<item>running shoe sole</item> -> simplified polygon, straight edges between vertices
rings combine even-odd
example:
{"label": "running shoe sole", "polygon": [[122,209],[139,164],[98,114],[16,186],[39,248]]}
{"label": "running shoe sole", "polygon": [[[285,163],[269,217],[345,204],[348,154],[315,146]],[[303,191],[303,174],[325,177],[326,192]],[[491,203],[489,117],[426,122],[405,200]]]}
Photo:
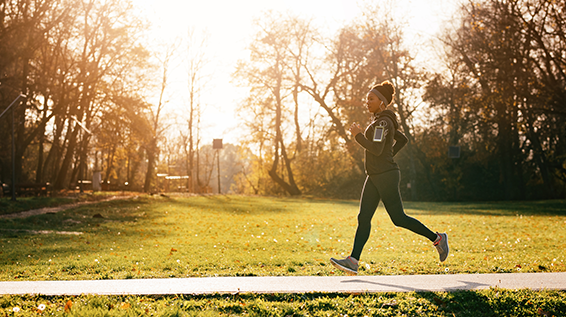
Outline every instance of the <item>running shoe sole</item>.
{"label": "running shoe sole", "polygon": [[350,275],[357,275],[357,271],[355,271],[347,267],[343,266],[336,262],[334,258],[331,258],[330,260],[332,265],[338,269]]}

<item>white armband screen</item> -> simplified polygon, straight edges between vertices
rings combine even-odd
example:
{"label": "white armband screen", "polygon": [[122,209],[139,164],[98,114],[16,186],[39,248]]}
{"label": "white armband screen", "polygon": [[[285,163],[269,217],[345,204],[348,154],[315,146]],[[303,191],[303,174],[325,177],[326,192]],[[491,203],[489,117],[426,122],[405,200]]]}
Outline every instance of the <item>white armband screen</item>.
{"label": "white armband screen", "polygon": [[375,127],[375,128],[373,140],[375,142],[382,142],[384,133],[384,127],[380,126],[379,126]]}

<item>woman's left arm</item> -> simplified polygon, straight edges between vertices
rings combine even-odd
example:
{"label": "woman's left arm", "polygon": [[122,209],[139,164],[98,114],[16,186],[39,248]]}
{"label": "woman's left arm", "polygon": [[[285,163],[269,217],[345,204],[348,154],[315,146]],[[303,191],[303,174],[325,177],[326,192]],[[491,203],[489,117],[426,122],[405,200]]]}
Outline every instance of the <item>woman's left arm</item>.
{"label": "woman's left arm", "polygon": [[395,156],[408,142],[408,138],[401,132],[397,129],[394,136],[394,139],[396,142],[393,147],[393,156]]}

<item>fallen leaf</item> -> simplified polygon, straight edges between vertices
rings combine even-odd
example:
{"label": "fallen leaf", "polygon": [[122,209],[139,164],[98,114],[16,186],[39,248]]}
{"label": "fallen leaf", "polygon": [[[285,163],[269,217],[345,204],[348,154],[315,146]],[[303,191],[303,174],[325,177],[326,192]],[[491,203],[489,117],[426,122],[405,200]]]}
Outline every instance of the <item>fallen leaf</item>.
{"label": "fallen leaf", "polygon": [[445,307],[446,305],[446,301],[445,303],[442,299],[435,297],[433,299],[437,305],[442,306],[440,307]]}
{"label": "fallen leaf", "polygon": [[71,300],[68,300],[65,305],[64,310],[65,312],[69,312],[71,309],[73,304]]}

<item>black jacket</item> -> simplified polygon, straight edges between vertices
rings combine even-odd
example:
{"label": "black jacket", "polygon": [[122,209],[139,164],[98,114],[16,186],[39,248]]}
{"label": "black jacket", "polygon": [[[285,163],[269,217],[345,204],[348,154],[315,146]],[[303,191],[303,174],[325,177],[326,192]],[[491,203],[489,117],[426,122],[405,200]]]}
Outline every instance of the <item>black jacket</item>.
{"label": "black jacket", "polygon": [[[356,141],[365,149],[365,166],[366,174],[371,175],[379,174],[393,170],[398,170],[399,168],[393,157],[403,146],[407,144],[408,140],[398,129],[399,127],[394,113],[389,110],[384,110],[375,116],[372,122],[366,129],[364,133],[360,133],[355,136]],[[376,127],[383,127],[383,137],[381,141],[374,141],[374,135]]]}

